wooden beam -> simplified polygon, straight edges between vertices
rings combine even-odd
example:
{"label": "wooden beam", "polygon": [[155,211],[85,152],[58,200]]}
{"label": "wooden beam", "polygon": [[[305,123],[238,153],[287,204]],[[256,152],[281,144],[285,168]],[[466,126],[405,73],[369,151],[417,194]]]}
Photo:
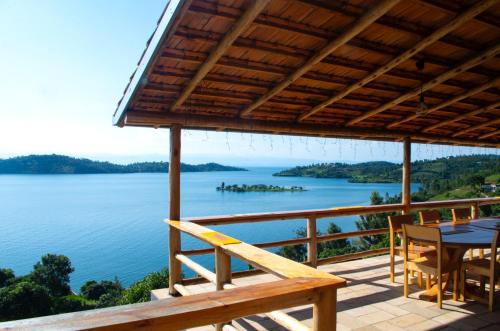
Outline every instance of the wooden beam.
{"label": "wooden beam", "polygon": [[428,132],[440,127],[465,119],[469,117],[475,116],[482,113],[487,112],[492,109],[500,107],[500,101],[499,101],[485,107],[481,107],[475,110],[458,116],[448,120],[440,121],[437,123],[421,130],[421,132]]}
{"label": "wooden beam", "polygon": [[199,275],[206,279],[210,282],[214,284],[216,284],[216,274],[212,272],[207,269],[186,256],[181,254],[177,254],[176,259],[183,263],[193,271]]}
{"label": "wooden beam", "polygon": [[[167,127],[177,124],[182,125],[186,128],[193,129],[215,130],[220,127],[225,127],[228,131],[241,132],[268,133],[279,132],[283,134],[332,137],[368,137],[373,140],[394,140],[408,136],[408,132],[400,131],[372,130],[357,128],[336,127],[329,125],[297,123],[274,121],[256,120],[198,115],[190,115],[141,111],[128,111],[125,124],[135,126],[151,126],[155,125]],[[411,134],[412,141],[427,141],[431,140],[443,144],[455,144],[475,146],[481,146],[500,147],[500,142],[478,142],[477,139],[468,139],[448,137],[419,133]]]}
{"label": "wooden beam", "polygon": [[484,134],[479,137],[479,139],[483,139],[497,135],[500,135],[500,129],[497,129],[497,130]]}
{"label": "wooden beam", "polygon": [[279,93],[284,89],[306,73],[314,66],[330,54],[350,40],[365,29],[371,24],[397,4],[401,0],[381,0],[376,6],[369,10],[369,11],[337,37],[329,42],[328,44],[318,51],[310,58],[298,68],[257,100],[246,108],[241,113],[242,117],[248,116],[251,112],[260,106],[275,95]]}
{"label": "wooden beam", "polygon": [[241,33],[245,31],[252,23],[257,16],[266,6],[270,0],[253,0],[249,6],[242,15],[227,33],[217,46],[213,49],[208,57],[198,70],[196,74],[186,86],[183,91],[172,105],[171,110],[174,110],[184,103],[191,93],[199,83],[213,67]]}
{"label": "wooden beam", "polygon": [[[181,152],[181,125],[173,125],[170,129],[170,151],[169,174],[169,184],[170,188],[169,192],[170,196],[169,201],[169,218],[173,220],[180,220],[180,174]],[[180,262],[176,257],[181,251],[181,238],[179,230],[169,225],[169,293],[172,295],[178,294],[174,286],[176,283],[180,283],[182,279],[182,266]]]}
{"label": "wooden beam", "polygon": [[316,106],[306,113],[302,114],[298,119],[298,121],[302,121],[320,111],[331,104],[340,100],[348,94],[374,80],[389,71],[435,42],[464,23],[468,21],[497,2],[497,0],[486,0],[478,3],[465,12],[461,14],[431,34],[420,41],[414,46],[379,68],[369,74],[360,80],[350,85],[327,100]]}
{"label": "wooden beam", "polygon": [[400,120],[395,121],[386,126],[388,128],[392,128],[399,125],[415,119],[421,116],[425,116],[438,110],[451,105],[462,100],[499,84],[500,80],[500,77],[498,77],[492,80],[491,80],[484,84],[478,86],[464,93],[462,93],[442,103],[437,105],[430,108],[422,115],[416,113],[412,115],[406,117]]}
{"label": "wooden beam", "polygon": [[307,235],[308,239],[307,248],[307,260],[312,267],[316,267],[317,265],[317,221],[316,217],[312,216],[308,218],[307,223]]}
{"label": "wooden beam", "polygon": [[469,128],[463,129],[453,134],[452,137],[456,137],[462,135],[471,131],[477,130],[485,127],[494,125],[500,123],[500,118],[497,118],[497,119],[489,121],[487,121],[483,123],[468,127]]}
{"label": "wooden beam", "polygon": [[404,206],[404,213],[407,214],[410,212],[411,204],[411,191],[410,187],[411,183],[411,139],[408,137],[406,137],[403,142],[403,158],[402,181],[402,203]]}
{"label": "wooden beam", "polygon": [[382,112],[405,101],[418,95],[422,91],[420,90],[426,91],[457,75],[497,55],[500,51],[500,43],[494,46],[489,48],[457,66],[445,72],[434,78],[434,79],[423,84],[422,87],[418,86],[411,91],[402,95],[397,98],[370,111],[349,121],[346,125],[351,126],[357,123]]}

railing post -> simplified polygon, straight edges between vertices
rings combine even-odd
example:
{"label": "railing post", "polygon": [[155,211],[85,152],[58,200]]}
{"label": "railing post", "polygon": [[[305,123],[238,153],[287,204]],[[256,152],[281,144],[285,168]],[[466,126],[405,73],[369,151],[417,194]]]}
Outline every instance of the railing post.
{"label": "railing post", "polygon": [[336,331],[336,311],[337,289],[331,289],[323,291],[319,294],[319,300],[313,304],[313,331]]}
{"label": "railing post", "polygon": [[[231,257],[225,253],[221,247],[215,247],[215,254],[216,288],[217,291],[220,291],[224,289],[224,284],[231,283],[232,276],[231,267]],[[215,327],[216,331],[222,331],[224,324],[228,323],[218,323]]]}
{"label": "railing post", "polygon": [[410,137],[404,137],[403,150],[404,148],[403,154],[402,185],[402,203],[404,206],[403,210],[404,214],[409,214],[411,206],[411,192],[410,188],[411,180],[411,142]]}
{"label": "railing post", "polygon": [[[169,220],[180,220],[180,171],[181,149],[181,126],[175,125],[170,128],[170,151],[169,174],[169,184],[170,188],[169,192],[170,196],[169,205]],[[176,255],[181,252],[181,236],[179,230],[169,225],[169,293],[172,295],[176,295],[178,291],[174,288],[174,284],[182,282],[182,264],[176,259]]]}
{"label": "railing post", "polygon": [[311,266],[316,268],[317,266],[317,224],[316,222],[317,220],[315,216],[309,216],[308,220],[307,221],[307,235],[308,239],[307,250],[307,257],[308,261]]}

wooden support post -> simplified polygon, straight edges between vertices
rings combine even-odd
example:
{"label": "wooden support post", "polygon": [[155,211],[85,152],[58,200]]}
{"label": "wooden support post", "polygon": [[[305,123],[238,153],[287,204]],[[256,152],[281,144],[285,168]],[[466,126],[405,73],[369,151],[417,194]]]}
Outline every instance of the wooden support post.
{"label": "wooden support post", "polygon": [[[181,148],[181,127],[178,125],[173,125],[170,130],[170,151],[169,174],[169,184],[170,188],[169,192],[170,196],[169,205],[169,220],[180,220],[180,170]],[[182,282],[182,267],[181,262],[176,259],[176,255],[181,253],[181,238],[180,231],[173,226],[169,226],[169,292],[172,296],[178,294],[177,290],[174,288],[174,284]]]}
{"label": "wooden support post", "polygon": [[336,330],[336,310],[337,292],[335,288],[331,290],[327,290],[320,293],[318,301],[314,303],[313,308],[313,331],[329,331]]}
{"label": "wooden support post", "polygon": [[309,239],[307,246],[308,261],[312,267],[317,267],[317,230],[316,217],[314,216],[310,216],[307,221],[307,236]]}
{"label": "wooden support post", "polygon": [[[215,258],[216,280],[216,290],[219,291],[224,290],[224,285],[230,283],[231,283],[231,274],[232,276],[231,267],[231,258],[229,255],[225,254],[222,248],[217,246],[215,249]],[[219,323],[215,325],[216,331],[222,331],[225,323]]]}
{"label": "wooden support post", "polygon": [[408,214],[410,212],[411,198],[411,192],[410,188],[411,178],[410,176],[411,172],[411,141],[409,137],[405,137],[403,145],[404,147],[403,159],[402,184],[402,203],[404,206],[404,214]]}

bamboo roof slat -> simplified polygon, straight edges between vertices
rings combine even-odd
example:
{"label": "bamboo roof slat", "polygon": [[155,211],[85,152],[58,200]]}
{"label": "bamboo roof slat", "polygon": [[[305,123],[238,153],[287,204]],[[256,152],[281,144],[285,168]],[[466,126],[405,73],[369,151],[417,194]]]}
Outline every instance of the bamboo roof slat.
{"label": "bamboo roof slat", "polygon": [[[163,13],[116,110],[113,121],[118,126],[168,127],[178,125],[193,129],[336,137],[390,141],[400,141],[409,136],[415,142],[475,146],[500,147],[498,112],[500,93],[499,81],[500,73],[500,0],[408,1],[342,0],[338,1],[318,0],[171,0]],[[417,113],[421,84],[427,107],[426,113]],[[425,69],[421,72],[416,68],[415,62],[425,60]],[[373,15],[367,12],[374,8],[382,9]]]}

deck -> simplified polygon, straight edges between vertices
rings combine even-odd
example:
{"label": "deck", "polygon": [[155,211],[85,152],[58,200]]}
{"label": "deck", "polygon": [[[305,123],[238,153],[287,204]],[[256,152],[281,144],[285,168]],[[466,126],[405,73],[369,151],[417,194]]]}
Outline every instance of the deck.
{"label": "deck", "polygon": [[[403,298],[402,279],[402,259],[398,261],[396,268],[397,272],[396,283],[391,284],[389,280],[389,261],[388,254],[364,259],[321,266],[317,269],[337,275],[347,280],[347,287],[338,289],[337,308],[337,331],[354,330],[358,331],[371,330],[395,331],[400,330],[478,330],[491,331],[500,329],[500,310],[490,314],[486,306],[470,300],[464,303],[453,301],[450,295],[446,297],[442,310],[438,309],[435,303],[419,300],[418,295],[420,291],[417,286],[412,286],[410,298]],[[241,330],[286,330],[266,316],[260,315],[234,321],[232,325]],[[283,310],[310,327],[312,322],[312,306],[306,306]],[[265,274],[233,279],[234,284],[244,286],[277,280],[277,277],[269,274]],[[200,293],[214,291],[216,286],[208,284],[186,286],[192,293]],[[213,330],[213,326],[190,329],[198,331]],[[163,297],[169,292],[165,290],[158,290],[156,294]]]}

